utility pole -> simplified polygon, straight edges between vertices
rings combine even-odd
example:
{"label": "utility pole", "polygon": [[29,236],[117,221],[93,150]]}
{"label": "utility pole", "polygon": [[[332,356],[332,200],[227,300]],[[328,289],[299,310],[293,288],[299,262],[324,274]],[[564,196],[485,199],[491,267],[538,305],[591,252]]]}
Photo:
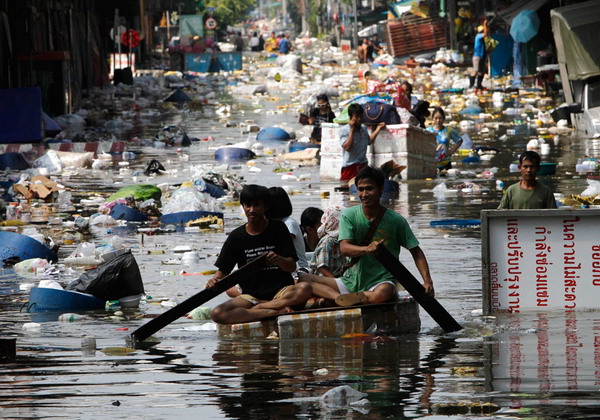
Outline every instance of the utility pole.
{"label": "utility pole", "polygon": [[358,31],[357,10],[357,0],[353,0],[352,4],[354,21],[353,22],[353,47],[356,48],[358,47]]}
{"label": "utility pole", "polygon": [[450,49],[457,50],[458,46],[457,45],[457,38],[455,22],[456,14],[456,0],[447,0],[447,16],[449,23]]}

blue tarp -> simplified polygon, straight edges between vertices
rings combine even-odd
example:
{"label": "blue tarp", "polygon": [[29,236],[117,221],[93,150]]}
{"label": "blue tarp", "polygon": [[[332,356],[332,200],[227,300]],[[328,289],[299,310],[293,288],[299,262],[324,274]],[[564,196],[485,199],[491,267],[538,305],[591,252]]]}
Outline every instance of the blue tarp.
{"label": "blue tarp", "polygon": [[513,50],[513,40],[510,35],[498,34],[493,34],[492,37],[499,42],[498,44],[491,54],[491,76],[502,76],[511,70],[512,66]]}
{"label": "blue tarp", "polygon": [[9,143],[23,143],[38,142],[42,140],[42,110],[41,91],[39,87],[25,87],[27,88],[0,89],[0,143],[4,144]]}

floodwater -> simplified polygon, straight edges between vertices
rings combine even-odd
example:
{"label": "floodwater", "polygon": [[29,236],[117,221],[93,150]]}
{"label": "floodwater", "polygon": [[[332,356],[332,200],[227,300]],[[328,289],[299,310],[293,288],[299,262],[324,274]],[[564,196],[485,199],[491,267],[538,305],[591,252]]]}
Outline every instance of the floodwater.
{"label": "floodwater", "polygon": [[[18,311],[28,296],[19,290],[19,284],[33,281],[16,276],[11,268],[0,271],[0,330],[3,336],[17,337],[17,363],[0,365],[0,404],[3,418],[75,417],[80,418],[354,418],[397,418],[433,415],[482,417],[493,411],[497,417],[529,418],[534,417],[595,417],[600,408],[600,315],[594,312],[510,314],[482,318],[480,231],[476,230],[440,230],[429,227],[431,219],[478,219],[480,210],[495,208],[500,198],[493,181],[475,178],[477,169],[495,167],[507,186],[518,178],[507,167],[528,141],[525,135],[510,136],[506,141],[495,140],[507,129],[501,126],[486,142],[474,131],[470,134],[476,143],[500,149],[493,159],[473,168],[472,176],[442,180],[402,181],[399,197],[388,204],[407,218],[428,258],[439,301],[464,327],[462,331],[446,335],[423,311],[421,333],[413,335],[352,340],[219,340],[212,322],[181,319],[159,331],[146,347],[134,349],[127,347],[126,335],[148,320],[142,317],[161,313],[167,309],[156,302],[162,297],[178,303],[202,289],[209,276],[179,274],[181,270],[194,273],[210,270],[226,234],[242,222],[240,208],[226,208],[225,232],[202,233],[189,231],[150,236],[119,230],[140,266],[146,290],[153,300],[117,318],[110,312],[91,313],[74,323],[57,322],[57,315],[31,314]],[[153,182],[184,182],[190,164],[214,164],[208,147],[245,140],[236,127],[225,128],[208,106],[204,113],[169,111],[160,120],[139,127],[139,135],[151,137],[161,124],[182,124],[191,137],[215,136],[216,142],[201,142],[184,151],[189,161],[172,149],[142,148],[143,155],[132,163],[132,171],[142,169],[152,157],[164,163],[168,173]],[[277,163],[267,156],[256,160],[261,173],[251,173],[247,164],[233,165],[232,170],[244,176],[249,183],[290,186],[296,219],[307,205],[325,207],[332,201],[349,201],[349,197],[334,190],[336,184],[319,182],[318,166],[296,167],[294,175],[311,174],[310,180],[284,183],[273,170]],[[574,174],[576,159],[583,155],[597,156],[597,141],[561,137],[545,159],[560,163],[557,174],[546,181],[560,194],[579,193],[586,187],[586,180]],[[65,180],[65,184],[81,191],[113,190],[132,181],[132,175],[114,166],[108,171],[84,171]],[[368,404],[330,408],[318,400],[323,393],[342,384],[367,394]],[[295,114],[255,113],[251,103],[234,101],[230,122],[252,119],[262,126],[284,121],[293,123]],[[485,192],[436,197],[431,190],[440,182],[458,183],[468,179],[490,189]],[[165,265],[160,262],[176,257],[170,250],[181,243],[197,249],[203,258],[196,267]],[[83,336],[96,338],[96,349],[82,348]],[[403,252],[401,259],[413,273],[417,273],[409,253]],[[39,331],[23,331],[22,325],[29,322],[41,322]],[[106,228],[94,232],[98,242],[111,234]],[[221,295],[206,304],[212,308],[226,299]],[[64,247],[59,257],[64,258],[75,247]],[[275,111],[275,102],[265,103],[265,111]],[[330,191],[329,199],[321,199],[321,191]]]}

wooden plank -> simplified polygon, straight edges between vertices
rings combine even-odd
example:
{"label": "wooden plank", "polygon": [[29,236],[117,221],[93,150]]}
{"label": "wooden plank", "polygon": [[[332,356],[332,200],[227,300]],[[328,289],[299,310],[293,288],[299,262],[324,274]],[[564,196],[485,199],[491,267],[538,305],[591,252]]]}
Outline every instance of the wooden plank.
{"label": "wooden plank", "polygon": [[187,313],[229,289],[237,284],[249,273],[260,268],[264,265],[266,258],[266,253],[251,261],[219,281],[216,286],[210,289],[205,289],[189,298],[155,318],[151,320],[133,332],[130,336],[134,342],[142,341]]}
{"label": "wooden plank", "polygon": [[460,325],[445,309],[434,297],[429,297],[425,296],[425,289],[421,284],[385,246],[381,245],[376,257],[381,264],[387,269],[406,290],[441,327],[446,332],[453,332],[463,329]]}

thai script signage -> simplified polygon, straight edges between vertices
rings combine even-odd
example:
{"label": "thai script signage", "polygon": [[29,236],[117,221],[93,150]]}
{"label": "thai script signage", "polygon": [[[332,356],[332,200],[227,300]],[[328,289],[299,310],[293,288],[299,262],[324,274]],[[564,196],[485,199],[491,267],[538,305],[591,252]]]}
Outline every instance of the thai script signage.
{"label": "thai script signage", "polygon": [[583,310],[598,309],[600,301],[600,210],[508,210],[504,211],[482,211],[482,234],[484,309],[485,314],[498,311],[519,312],[529,310]]}

